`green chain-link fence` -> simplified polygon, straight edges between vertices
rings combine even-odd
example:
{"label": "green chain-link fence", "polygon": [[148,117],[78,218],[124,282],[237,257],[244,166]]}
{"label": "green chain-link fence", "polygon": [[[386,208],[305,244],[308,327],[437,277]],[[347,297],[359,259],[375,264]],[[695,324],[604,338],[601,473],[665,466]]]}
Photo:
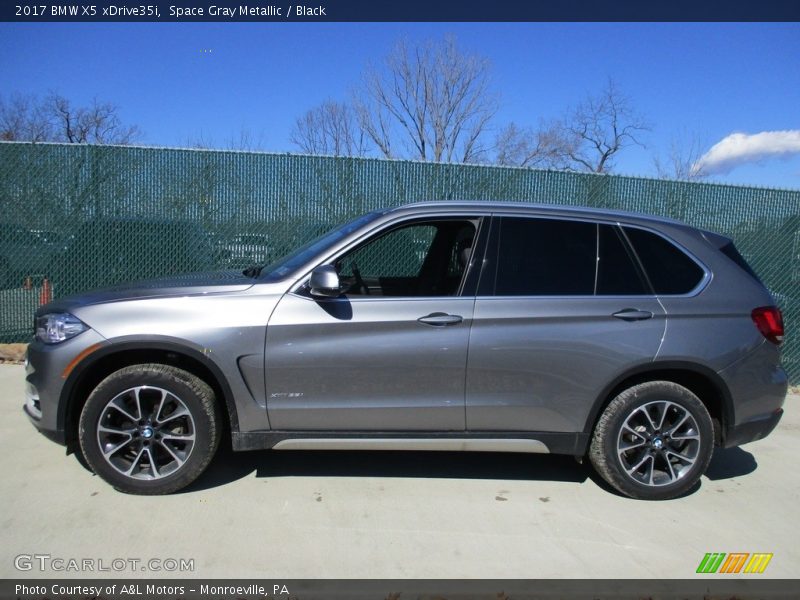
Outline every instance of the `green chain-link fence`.
{"label": "green chain-link fence", "polygon": [[273,259],[336,224],[368,210],[422,200],[509,200],[615,208],[668,216],[733,237],[741,251],[775,295],[784,312],[787,327],[784,360],[794,382],[800,381],[800,193],[795,191],[498,167],[221,151],[17,143],[0,143],[0,343],[30,339],[33,311],[44,299],[127,280],[194,270],[243,267]]}

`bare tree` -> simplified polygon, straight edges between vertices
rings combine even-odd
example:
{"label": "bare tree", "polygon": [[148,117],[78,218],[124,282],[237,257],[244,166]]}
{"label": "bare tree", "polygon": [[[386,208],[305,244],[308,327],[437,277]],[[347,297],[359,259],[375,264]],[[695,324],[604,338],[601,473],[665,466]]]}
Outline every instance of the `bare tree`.
{"label": "bare tree", "polygon": [[51,116],[46,113],[44,105],[33,96],[16,94],[11,96],[8,100],[0,97],[0,140],[9,141],[27,141],[40,142],[54,139],[55,134]]}
{"label": "bare tree", "polygon": [[639,136],[650,130],[649,123],[633,108],[631,99],[620,90],[613,80],[609,79],[605,87],[599,94],[588,97],[567,113],[558,126],[561,132],[563,146],[561,150],[566,163],[567,168],[598,173],[610,172],[613,168],[614,160],[620,151],[632,145],[644,146]]}
{"label": "bare tree", "polygon": [[125,126],[120,119],[117,106],[111,103],[103,102],[94,99],[90,105],[85,107],[75,107],[64,97],[57,95],[52,95],[45,101],[55,117],[57,135],[63,139],[56,141],[65,141],[71,143],[111,144],[129,144],[133,142],[139,137],[140,133],[136,126]]}
{"label": "bare tree", "polygon": [[560,130],[552,124],[541,123],[538,128],[523,128],[512,122],[501,130],[497,136],[495,143],[495,162],[500,165],[509,166],[545,168],[561,168],[563,164],[563,139]]}
{"label": "bare tree", "polygon": [[190,148],[201,149],[218,149],[244,151],[263,151],[265,135],[263,131],[256,134],[249,128],[242,126],[238,132],[229,136],[226,141],[220,143],[215,140],[215,138],[201,131],[199,134],[190,136],[186,139],[186,143]]}
{"label": "bare tree", "polygon": [[384,60],[380,68],[372,67],[367,70],[355,103],[360,125],[381,154],[388,158],[402,157],[445,162],[478,162],[484,154],[483,138],[490,120],[496,112],[496,100],[489,87],[489,64],[485,58],[460,51],[454,38],[448,36],[442,41],[410,46],[404,41],[399,42]]}
{"label": "bare tree", "polygon": [[704,148],[708,146],[701,141],[698,135],[690,135],[683,133],[671,139],[669,149],[666,156],[656,155],[653,160],[658,177],[666,179],[693,180],[701,180],[707,178],[709,175],[698,162],[704,153]]}
{"label": "bare tree", "polygon": [[316,107],[309,110],[295,121],[289,140],[302,151],[311,154],[324,154],[338,156],[365,156],[368,150],[368,142],[352,107],[345,103],[329,100]]}
{"label": "bare tree", "polygon": [[0,98],[0,139],[11,141],[26,141],[39,142],[48,141],[74,143],[107,144],[131,144],[139,138],[140,132],[136,126],[127,126],[122,123],[117,106],[111,103],[101,102],[96,99],[88,106],[75,106],[66,98],[57,94],[52,94],[41,101],[34,96],[14,95],[7,101]]}
{"label": "bare tree", "polygon": [[265,135],[263,131],[255,133],[249,128],[243,126],[239,129],[239,133],[228,138],[228,149],[246,151],[263,151],[265,146]]}

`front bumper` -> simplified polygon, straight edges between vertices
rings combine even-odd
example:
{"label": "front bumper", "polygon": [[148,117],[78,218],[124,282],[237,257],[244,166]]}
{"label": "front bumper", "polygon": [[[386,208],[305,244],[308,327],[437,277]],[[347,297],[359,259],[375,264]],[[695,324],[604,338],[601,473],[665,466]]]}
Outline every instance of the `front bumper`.
{"label": "front bumper", "polygon": [[36,427],[39,432],[49,439],[61,445],[66,445],[66,438],[65,431],[56,429],[55,430],[47,429],[42,426],[41,419],[29,407],[27,403],[23,406],[23,410],[28,417],[32,424]]}
{"label": "front bumper", "polygon": [[45,437],[65,446],[67,441],[66,428],[66,407],[67,400],[66,385],[77,360],[94,346],[98,346],[106,341],[101,335],[90,329],[75,337],[59,344],[48,345],[36,340],[29,345],[26,361],[26,400],[23,409],[31,422]]}

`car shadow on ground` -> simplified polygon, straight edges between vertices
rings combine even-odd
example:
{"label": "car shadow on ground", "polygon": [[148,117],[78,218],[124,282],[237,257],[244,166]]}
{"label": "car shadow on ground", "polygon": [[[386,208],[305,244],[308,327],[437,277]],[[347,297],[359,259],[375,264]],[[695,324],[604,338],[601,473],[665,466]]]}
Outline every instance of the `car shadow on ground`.
{"label": "car shadow on ground", "polygon": [[206,472],[183,492],[190,493],[228,484],[254,473],[258,478],[292,477],[368,477],[553,481],[581,483],[589,477],[589,467],[569,456],[514,453],[383,451],[262,451],[234,452],[228,447],[222,446]]}
{"label": "car shadow on ground", "polygon": [[[704,478],[710,481],[717,481],[746,475],[756,470],[758,465],[753,455],[739,447],[733,448],[715,448],[712,458],[703,478],[684,493],[675,498],[678,499],[693,495],[702,487]],[[593,469],[589,469],[588,476],[597,486],[610,493],[626,500],[630,499],[612,487]]]}
{"label": "car shadow on ground", "polygon": [[715,481],[737,477],[746,475],[755,471],[759,467],[754,455],[740,447],[733,448],[716,448],[706,473],[706,477],[711,481]]}
{"label": "car shadow on ground", "polygon": [[[570,456],[515,453],[378,451],[259,451],[233,452],[228,441],[222,443],[214,459],[205,472],[192,484],[177,493],[191,493],[226,485],[253,474],[260,478],[283,477],[371,477],[550,481],[581,483],[590,478],[598,487],[622,498],[627,498],[609,485],[593,470],[587,460],[580,463]],[[730,448],[716,448],[705,474],[708,481],[716,481],[748,475],[759,467],[754,455],[740,447]],[[703,483],[699,482],[680,497],[692,496]],[[92,472],[79,452],[76,457],[86,470]]]}

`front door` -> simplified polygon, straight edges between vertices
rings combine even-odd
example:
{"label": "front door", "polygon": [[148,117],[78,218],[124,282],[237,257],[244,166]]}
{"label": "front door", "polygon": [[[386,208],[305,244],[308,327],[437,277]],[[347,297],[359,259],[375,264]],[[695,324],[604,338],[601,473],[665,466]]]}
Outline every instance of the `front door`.
{"label": "front door", "polygon": [[338,299],[314,298],[305,284],[282,298],[268,324],[265,360],[268,412],[271,427],[276,430],[357,431],[463,431],[465,427],[465,384],[468,342],[475,298],[464,286],[479,223],[478,218],[429,219],[391,225],[331,261],[347,289]]}

